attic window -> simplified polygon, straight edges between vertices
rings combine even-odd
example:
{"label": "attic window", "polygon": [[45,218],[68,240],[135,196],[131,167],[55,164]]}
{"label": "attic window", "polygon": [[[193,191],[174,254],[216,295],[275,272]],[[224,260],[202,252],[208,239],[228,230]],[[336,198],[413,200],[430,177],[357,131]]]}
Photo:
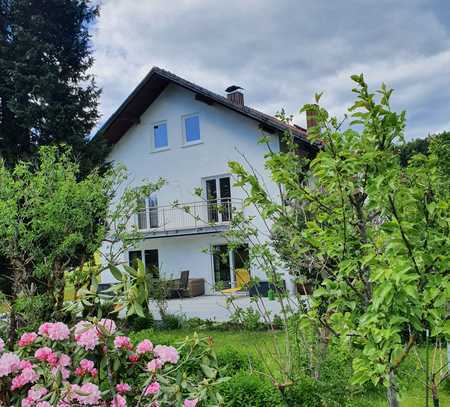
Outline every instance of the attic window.
{"label": "attic window", "polygon": [[168,142],[167,123],[165,122],[161,122],[153,125],[153,146],[154,150],[168,149]]}
{"label": "attic window", "polygon": [[197,115],[192,115],[184,117],[184,127],[185,143],[189,144],[190,143],[195,143],[200,141],[201,140],[200,133],[200,129],[199,116]]}

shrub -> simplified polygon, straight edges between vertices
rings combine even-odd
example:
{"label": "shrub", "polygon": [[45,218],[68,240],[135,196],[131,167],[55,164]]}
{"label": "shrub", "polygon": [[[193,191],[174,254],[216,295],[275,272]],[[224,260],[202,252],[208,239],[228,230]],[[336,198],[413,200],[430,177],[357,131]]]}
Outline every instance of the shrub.
{"label": "shrub", "polygon": [[261,362],[252,355],[247,352],[240,351],[230,346],[221,349],[217,351],[217,355],[218,365],[222,368],[225,375],[227,376],[231,376],[241,371],[261,370]]}
{"label": "shrub", "polygon": [[184,320],[185,319],[181,316],[173,314],[165,314],[162,318],[164,328],[169,330],[173,330],[182,328]]}
{"label": "shrub", "polygon": [[[81,321],[70,330],[63,322],[41,324],[37,332],[30,332],[23,334],[17,344],[14,352],[9,352],[4,349],[4,343],[0,339],[0,406],[7,405],[37,406],[41,407],[79,405],[114,407],[137,404],[140,399],[147,405],[169,406],[180,405],[186,400],[192,400],[187,404],[195,406],[197,400],[206,405],[218,405],[216,387],[224,380],[219,378],[216,358],[209,344],[196,336],[186,339],[178,350],[172,347],[159,345],[154,347],[149,340],[142,341],[134,347],[130,339],[119,332],[114,321],[93,319],[89,321]],[[178,381],[181,376],[183,381],[181,388]]]}
{"label": "shrub", "polygon": [[269,406],[274,407],[281,407],[283,404],[279,391],[267,380],[258,375],[245,372],[240,372],[234,376],[228,381],[219,386],[220,393],[224,399],[226,407],[240,407],[244,406],[261,407],[265,407]]}
{"label": "shrub", "polygon": [[134,331],[140,331],[153,328],[154,324],[154,319],[152,314],[148,313],[145,317],[141,317],[136,314],[130,315],[132,316],[127,317],[126,321],[126,325],[127,329]]}

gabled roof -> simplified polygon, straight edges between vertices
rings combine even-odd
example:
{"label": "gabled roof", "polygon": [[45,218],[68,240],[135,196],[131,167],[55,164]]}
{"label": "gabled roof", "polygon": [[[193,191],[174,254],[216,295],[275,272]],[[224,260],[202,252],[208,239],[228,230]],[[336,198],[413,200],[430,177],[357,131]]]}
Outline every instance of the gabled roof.
{"label": "gabled roof", "polygon": [[249,107],[236,104],[224,97],[186,80],[170,72],[154,66],[146,76],[107,121],[98,131],[94,138],[103,137],[115,144],[127,131],[133,125],[139,122],[139,118],[168,85],[172,83],[182,87],[191,91],[195,94],[195,98],[209,104],[218,104],[257,121],[264,130],[271,132],[281,132],[290,131],[299,142],[307,147],[314,149],[313,145],[307,140],[307,130],[299,126],[291,126],[284,123],[272,116],[263,113]]}

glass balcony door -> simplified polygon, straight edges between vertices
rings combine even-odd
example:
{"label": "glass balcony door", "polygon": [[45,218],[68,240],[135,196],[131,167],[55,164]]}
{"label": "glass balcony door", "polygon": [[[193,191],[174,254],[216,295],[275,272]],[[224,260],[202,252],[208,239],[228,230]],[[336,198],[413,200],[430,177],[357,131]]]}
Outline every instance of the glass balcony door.
{"label": "glass balcony door", "polygon": [[231,184],[229,176],[222,176],[220,177],[213,178],[205,180],[206,188],[206,197],[208,204],[208,223],[229,222],[231,219]]}

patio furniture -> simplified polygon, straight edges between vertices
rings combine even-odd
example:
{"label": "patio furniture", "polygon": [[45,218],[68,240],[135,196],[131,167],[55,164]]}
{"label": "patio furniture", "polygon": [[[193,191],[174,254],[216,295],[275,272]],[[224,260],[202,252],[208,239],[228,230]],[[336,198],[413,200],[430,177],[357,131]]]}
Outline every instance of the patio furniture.
{"label": "patio furniture", "polygon": [[250,274],[248,270],[244,268],[238,268],[240,269],[235,269],[236,283],[236,287],[223,290],[222,289],[222,293],[227,294],[232,294],[236,292],[241,291],[245,288],[250,281]]}
{"label": "patio furniture", "polygon": [[204,295],[205,291],[205,280],[202,278],[195,278],[193,279],[189,279],[188,286],[188,290],[187,290],[190,297],[195,297]]}
{"label": "patio furniture", "polygon": [[276,294],[286,294],[286,283],[283,279],[281,283],[281,288],[267,281],[261,281],[258,283],[251,286],[249,292],[250,297],[260,296],[263,297],[267,297],[268,295],[269,290],[271,290]]}
{"label": "patio furniture", "polygon": [[177,296],[180,298],[184,297],[186,293],[188,293],[189,274],[189,270],[185,270],[180,273],[180,279],[172,281],[173,285],[170,289],[170,298],[173,298]]}

